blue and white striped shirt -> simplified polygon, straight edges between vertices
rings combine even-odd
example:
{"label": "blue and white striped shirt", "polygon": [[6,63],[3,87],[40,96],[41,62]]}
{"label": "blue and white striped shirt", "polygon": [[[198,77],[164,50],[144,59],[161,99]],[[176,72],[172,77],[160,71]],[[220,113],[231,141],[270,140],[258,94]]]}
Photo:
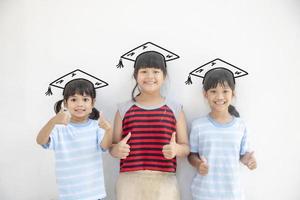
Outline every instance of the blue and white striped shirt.
{"label": "blue and white striped shirt", "polygon": [[215,121],[208,115],[193,121],[190,136],[190,140],[191,152],[196,153],[203,156],[207,159],[209,167],[209,171],[207,175],[203,176],[197,173],[193,180],[192,187],[191,185],[193,200],[242,200],[244,197],[240,181],[240,156],[245,154],[248,150],[248,143],[246,127],[243,121],[239,118],[234,117],[232,121],[225,124],[221,124]]}
{"label": "blue and white striped shirt", "polygon": [[45,145],[42,145],[44,148],[54,150],[55,154],[56,176],[59,192],[60,200],[95,200],[103,198],[106,196],[104,181],[102,157],[102,151],[100,144],[104,135],[104,130],[99,127],[98,121],[89,119],[86,123],[80,124],[69,123],[67,126],[61,125],[56,125],[53,129],[51,134],[49,143]]}

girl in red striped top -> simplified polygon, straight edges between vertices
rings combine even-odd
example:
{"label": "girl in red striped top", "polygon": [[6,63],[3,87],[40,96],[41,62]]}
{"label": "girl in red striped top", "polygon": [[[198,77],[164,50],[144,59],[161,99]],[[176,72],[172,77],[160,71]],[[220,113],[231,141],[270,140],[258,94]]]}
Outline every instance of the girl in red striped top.
{"label": "girl in red striped top", "polygon": [[[181,105],[175,102],[169,100],[161,96],[160,90],[165,80],[167,73],[166,68],[165,57],[160,53],[153,51],[141,53],[135,60],[134,77],[136,81],[136,85],[132,93],[132,100],[126,102],[119,105],[118,110],[115,116],[114,131],[114,144],[110,152],[113,156],[121,159],[120,164],[120,173],[116,186],[117,200],[179,200],[180,198],[175,172],[176,172],[176,156],[183,157],[189,155],[189,149],[185,117]],[[138,95],[134,95],[137,87],[139,91]]]}

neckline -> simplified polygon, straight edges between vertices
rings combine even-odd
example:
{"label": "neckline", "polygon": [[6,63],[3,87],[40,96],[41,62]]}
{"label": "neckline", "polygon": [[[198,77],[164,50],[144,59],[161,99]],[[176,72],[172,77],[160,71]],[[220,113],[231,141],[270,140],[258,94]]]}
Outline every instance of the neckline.
{"label": "neckline", "polygon": [[166,105],[166,101],[167,101],[165,97],[164,100],[160,103],[156,105],[153,105],[149,106],[143,105],[135,101],[133,101],[133,104],[140,108],[147,110],[152,110],[160,108],[165,105]]}
{"label": "neckline", "polygon": [[235,122],[236,121],[236,117],[232,116],[232,120],[226,123],[222,123],[218,122],[209,115],[211,114],[208,114],[207,117],[210,122],[216,127],[224,128],[232,126]]}
{"label": "neckline", "polygon": [[72,122],[68,123],[72,126],[77,127],[85,127],[89,125],[92,121],[92,120],[88,118],[89,119],[85,122],[81,123],[74,123]]}

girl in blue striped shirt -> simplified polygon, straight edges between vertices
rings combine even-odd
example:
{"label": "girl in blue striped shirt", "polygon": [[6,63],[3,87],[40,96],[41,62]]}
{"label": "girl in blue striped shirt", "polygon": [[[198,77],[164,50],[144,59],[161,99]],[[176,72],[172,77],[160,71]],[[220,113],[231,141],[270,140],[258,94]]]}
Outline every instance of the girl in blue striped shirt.
{"label": "girl in blue striped shirt", "polygon": [[233,105],[231,105],[235,92],[235,82],[233,72],[224,68],[216,68],[207,72],[204,77],[203,84],[203,93],[211,109],[209,114],[193,121],[191,129],[190,138],[191,153],[188,158],[190,164],[196,168],[197,173],[193,180],[191,188],[192,194],[194,200],[242,200],[244,197],[240,181],[239,164],[241,162],[251,170],[256,169],[256,160],[253,154],[249,149],[247,133],[246,127],[243,121],[239,118],[239,114]]}

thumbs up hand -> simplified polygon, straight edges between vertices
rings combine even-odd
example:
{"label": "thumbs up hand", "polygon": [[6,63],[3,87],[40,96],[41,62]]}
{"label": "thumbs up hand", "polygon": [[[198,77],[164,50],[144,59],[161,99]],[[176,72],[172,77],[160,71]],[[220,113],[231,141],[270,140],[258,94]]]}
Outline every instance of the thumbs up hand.
{"label": "thumbs up hand", "polygon": [[98,120],[98,123],[100,127],[107,131],[110,131],[112,129],[111,125],[105,118],[102,112],[100,112],[100,116]]}
{"label": "thumbs up hand", "polygon": [[71,115],[67,108],[64,107],[63,103],[62,103],[60,112],[57,113],[56,116],[55,115],[53,119],[55,124],[60,124],[67,125],[70,121]]}
{"label": "thumbs up hand", "polygon": [[254,151],[250,152],[246,152],[246,154],[242,156],[241,161],[244,164],[251,170],[252,170],[256,169],[257,165],[256,160],[254,156]]}
{"label": "thumbs up hand", "polygon": [[127,143],[131,136],[131,135],[130,131],[120,142],[113,146],[112,151],[111,149],[111,154],[115,157],[122,159],[126,159],[130,152],[130,145],[127,144]]}
{"label": "thumbs up hand", "polygon": [[177,153],[177,147],[176,138],[176,134],[174,131],[170,140],[170,143],[163,146],[162,153],[163,151],[163,156],[167,159],[171,159],[175,157]]}
{"label": "thumbs up hand", "polygon": [[198,168],[197,168],[199,173],[203,176],[207,175],[208,173],[208,167],[209,169],[207,160],[204,156],[200,156],[200,162]]}

